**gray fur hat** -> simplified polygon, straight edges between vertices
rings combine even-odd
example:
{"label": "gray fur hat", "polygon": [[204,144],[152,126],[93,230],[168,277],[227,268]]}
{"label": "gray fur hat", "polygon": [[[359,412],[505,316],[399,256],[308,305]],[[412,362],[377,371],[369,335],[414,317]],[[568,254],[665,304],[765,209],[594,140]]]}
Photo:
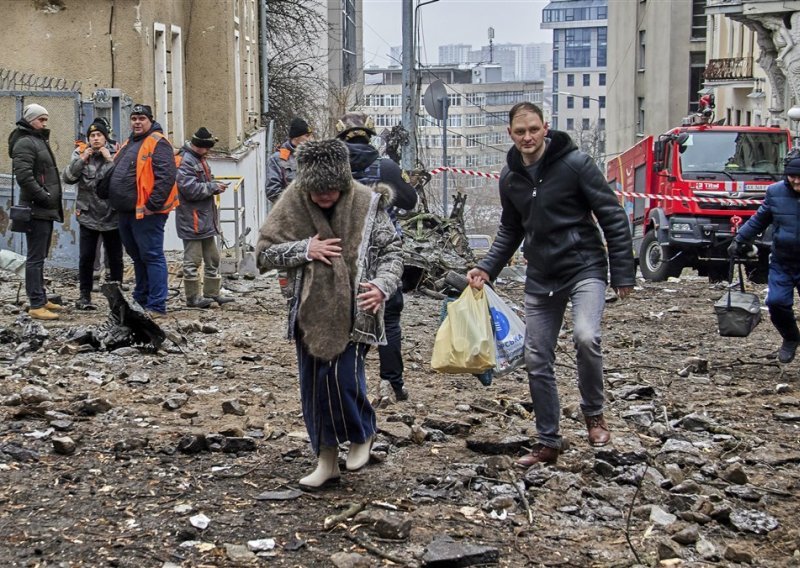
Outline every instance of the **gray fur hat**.
{"label": "gray fur hat", "polygon": [[336,139],[305,142],[298,147],[295,152],[297,167],[295,182],[303,191],[311,193],[324,193],[332,191],[338,191],[345,192],[350,190],[352,181],[348,149],[344,142]]}

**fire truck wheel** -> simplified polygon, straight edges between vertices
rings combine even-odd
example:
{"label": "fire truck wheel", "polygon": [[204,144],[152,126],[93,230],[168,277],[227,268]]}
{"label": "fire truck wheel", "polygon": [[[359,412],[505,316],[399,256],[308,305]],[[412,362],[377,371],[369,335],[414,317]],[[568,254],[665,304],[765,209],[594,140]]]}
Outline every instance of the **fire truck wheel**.
{"label": "fire truck wheel", "polygon": [[639,253],[639,262],[641,271],[643,276],[646,280],[658,282],[666,280],[669,276],[675,276],[679,275],[683,267],[678,260],[669,260],[671,255],[669,247],[658,242],[655,231],[650,231],[644,236]]}

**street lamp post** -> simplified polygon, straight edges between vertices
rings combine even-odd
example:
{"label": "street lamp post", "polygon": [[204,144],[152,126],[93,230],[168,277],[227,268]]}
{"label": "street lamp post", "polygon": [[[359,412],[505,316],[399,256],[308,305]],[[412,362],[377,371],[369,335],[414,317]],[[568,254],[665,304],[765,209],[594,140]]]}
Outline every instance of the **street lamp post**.
{"label": "street lamp post", "polygon": [[556,93],[558,94],[595,101],[598,107],[596,124],[595,125],[595,132],[596,154],[595,159],[602,167],[603,157],[601,150],[601,132],[600,125],[602,108],[600,99],[586,95],[581,95],[569,92],[559,91]]}

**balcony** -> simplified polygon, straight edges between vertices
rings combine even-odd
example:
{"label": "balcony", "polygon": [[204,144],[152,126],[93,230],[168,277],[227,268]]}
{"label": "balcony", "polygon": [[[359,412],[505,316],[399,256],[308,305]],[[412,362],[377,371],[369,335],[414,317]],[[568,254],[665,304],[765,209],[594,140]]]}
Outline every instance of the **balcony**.
{"label": "balcony", "polygon": [[704,79],[707,81],[728,81],[749,80],[753,79],[753,57],[739,57],[737,58],[731,58],[713,59],[709,60],[704,73]]}

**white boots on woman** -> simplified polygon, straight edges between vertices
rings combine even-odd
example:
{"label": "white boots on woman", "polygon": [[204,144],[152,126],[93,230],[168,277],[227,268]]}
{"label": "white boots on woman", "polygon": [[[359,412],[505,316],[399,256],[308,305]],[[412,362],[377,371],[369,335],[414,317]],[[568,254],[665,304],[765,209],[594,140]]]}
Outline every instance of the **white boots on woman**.
{"label": "white boots on woman", "polygon": [[[299,480],[299,486],[310,489],[317,489],[329,484],[338,482],[340,478],[340,470],[338,462],[338,446],[331,447],[321,446],[317,466],[311,474]],[[355,471],[364,467],[369,461],[371,448],[374,440],[374,436],[363,443],[351,443],[346,462],[347,471]]]}
{"label": "white boots on woman", "polygon": [[319,488],[329,483],[337,483],[340,477],[340,471],[338,461],[338,446],[328,447],[322,446],[320,449],[317,468],[309,475],[299,480],[299,484],[304,487],[314,489]]}
{"label": "white boots on woman", "polygon": [[371,437],[363,443],[351,443],[346,462],[346,469],[349,471],[355,471],[360,469],[366,465],[369,461],[371,449],[374,437]]}

